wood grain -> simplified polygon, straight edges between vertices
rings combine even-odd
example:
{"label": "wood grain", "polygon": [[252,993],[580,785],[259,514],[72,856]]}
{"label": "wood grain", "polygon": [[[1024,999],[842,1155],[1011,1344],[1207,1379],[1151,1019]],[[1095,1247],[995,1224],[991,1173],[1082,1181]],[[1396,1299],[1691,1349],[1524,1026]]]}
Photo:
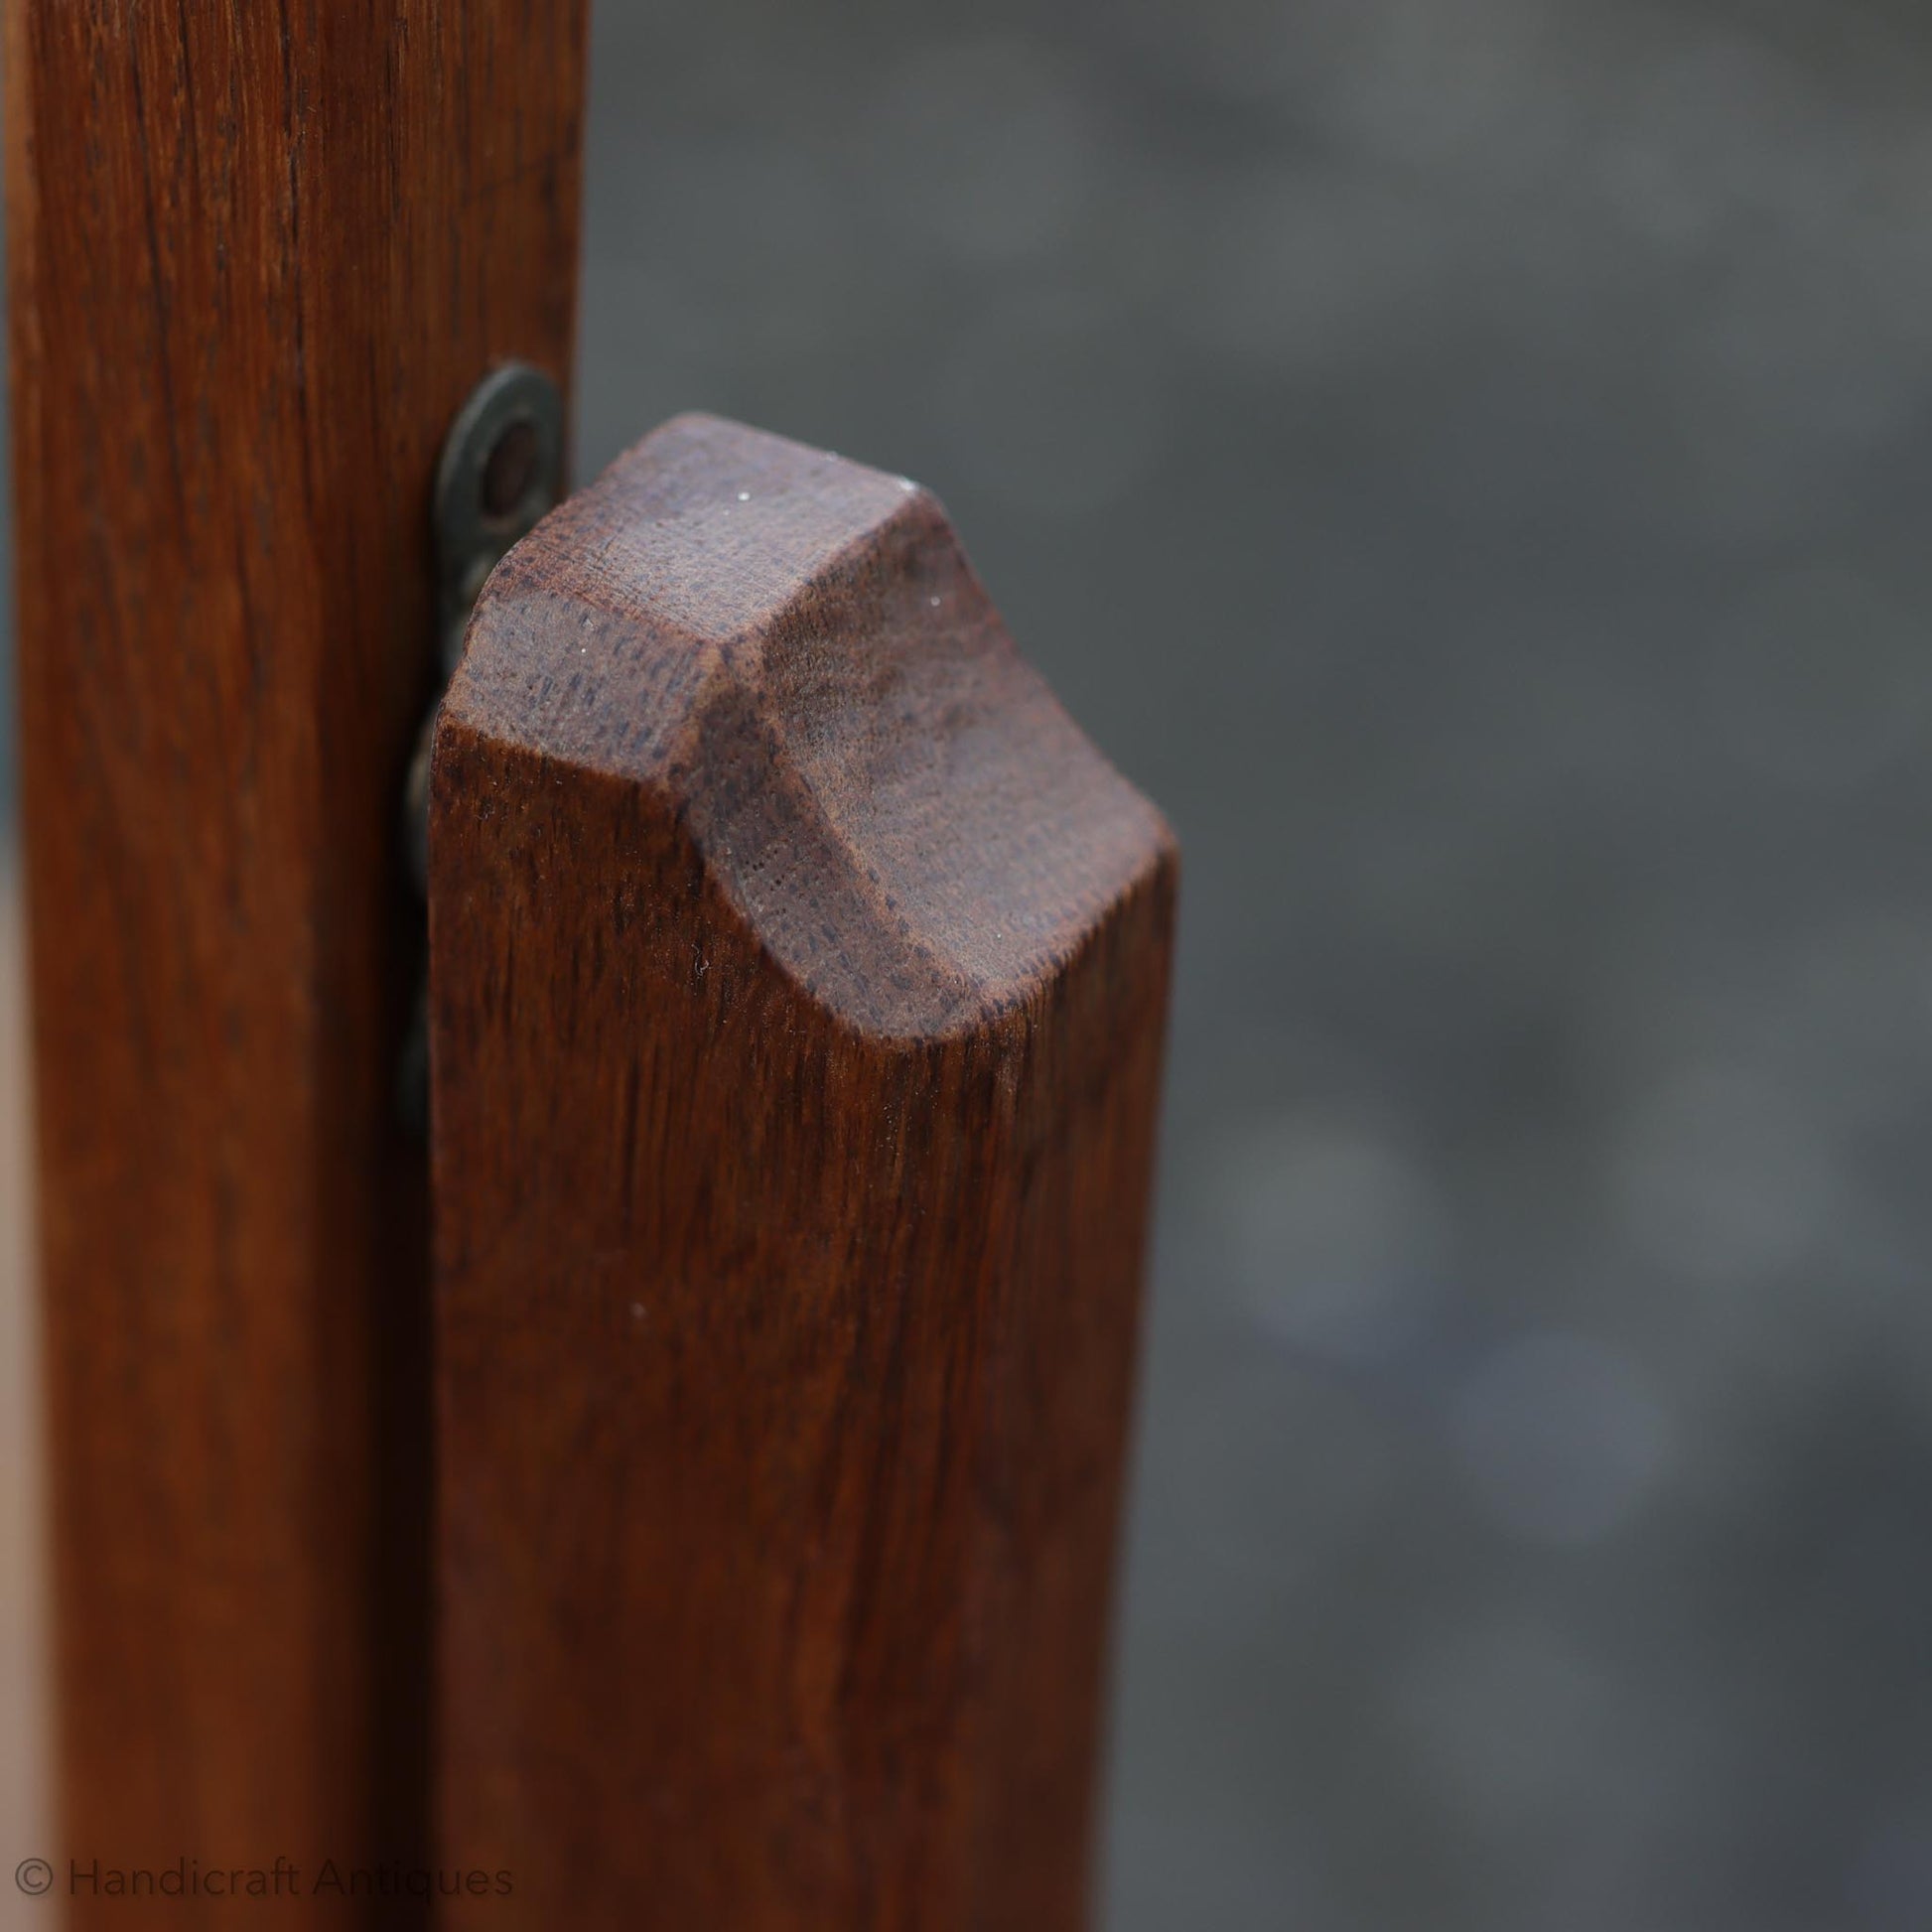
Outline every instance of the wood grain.
{"label": "wood grain", "polygon": [[[5,0],[6,125],[24,764],[57,1580],[65,1846],[109,1863],[317,1862],[414,1848],[422,1814],[423,1329],[427,1295],[422,1163],[392,1126],[393,1064],[415,953],[395,846],[398,787],[432,673],[429,483],[440,438],[463,396],[495,358],[518,355],[565,374],[574,325],[583,0],[300,0],[240,7],[204,0]],[[351,1923],[370,1907],[304,1897],[295,1917]],[[78,1898],[75,1923],[114,1916]]]}
{"label": "wood grain", "polygon": [[684,418],[658,431],[510,554],[486,589],[437,734],[432,814],[432,1043],[437,1254],[441,1863],[513,1873],[513,1893],[450,1907],[452,1922],[858,1932],[881,1927],[1059,1932],[1083,1922],[1115,1524],[1134,1348],[1173,909],[1174,854],[1160,816],[1102,760],[1016,652],[933,498],[900,480],[712,419]]}

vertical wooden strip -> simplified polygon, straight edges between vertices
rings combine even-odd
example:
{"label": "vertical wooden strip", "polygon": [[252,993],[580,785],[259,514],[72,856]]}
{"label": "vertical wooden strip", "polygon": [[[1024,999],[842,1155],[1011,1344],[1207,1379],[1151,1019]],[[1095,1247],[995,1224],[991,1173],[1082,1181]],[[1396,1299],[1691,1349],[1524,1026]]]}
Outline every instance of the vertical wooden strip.
{"label": "vertical wooden strip", "polygon": [[935,502],[903,481],[706,418],[663,428],[513,551],[487,588],[437,734],[431,863],[439,1425],[442,1863],[503,1873],[507,1891],[449,1908],[458,1923],[853,1932],[862,1927],[1065,1932],[1083,1922],[1115,1523],[1137,1315],[1173,894],[1173,851],[1160,816],[1098,757],[1015,651]]}
{"label": "vertical wooden strip", "polygon": [[[396,852],[397,799],[409,746],[431,692],[430,476],[442,434],[466,392],[497,357],[520,356],[566,376],[574,329],[584,0],[296,0],[240,7],[209,0],[5,0],[6,121],[23,756],[55,1530],[65,1846],[85,1864],[264,1863],[415,1855],[423,1801],[424,1170],[393,1120],[393,1068],[416,952]],[[113,1914],[81,1885],[75,1922]]]}

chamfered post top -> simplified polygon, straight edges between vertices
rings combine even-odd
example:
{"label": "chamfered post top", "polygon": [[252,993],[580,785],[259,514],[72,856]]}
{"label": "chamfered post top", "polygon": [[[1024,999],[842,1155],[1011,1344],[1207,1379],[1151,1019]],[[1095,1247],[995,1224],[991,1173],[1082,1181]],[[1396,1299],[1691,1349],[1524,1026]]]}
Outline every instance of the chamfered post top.
{"label": "chamfered post top", "polygon": [[908,481],[720,419],[690,414],[666,423],[551,515],[505,559],[483,592],[439,727],[439,749],[461,734],[639,788],[694,840],[703,864],[775,962],[839,1019],[867,1034],[932,1036],[969,1029],[1035,999],[1120,900],[1173,865],[1173,841],[1161,816],[1092,747],[1016,649],[936,498]]}

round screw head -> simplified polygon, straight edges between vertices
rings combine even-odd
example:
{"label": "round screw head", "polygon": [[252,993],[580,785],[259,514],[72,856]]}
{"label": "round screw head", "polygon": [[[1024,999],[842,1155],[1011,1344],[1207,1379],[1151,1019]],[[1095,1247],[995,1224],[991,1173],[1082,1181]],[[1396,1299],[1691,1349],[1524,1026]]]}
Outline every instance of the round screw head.
{"label": "round screw head", "polygon": [[526,364],[510,362],[490,370],[466,401],[447,435],[437,474],[434,513],[440,576],[446,604],[461,598],[477,557],[497,558],[534,525],[562,494],[564,425],[561,393],[548,375]]}

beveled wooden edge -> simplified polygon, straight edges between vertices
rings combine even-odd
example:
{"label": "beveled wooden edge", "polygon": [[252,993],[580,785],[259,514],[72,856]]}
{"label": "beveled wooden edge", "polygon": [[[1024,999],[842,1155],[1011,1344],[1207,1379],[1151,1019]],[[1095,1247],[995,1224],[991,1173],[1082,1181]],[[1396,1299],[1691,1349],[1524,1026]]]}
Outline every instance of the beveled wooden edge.
{"label": "beveled wooden edge", "polygon": [[[838,1023],[881,1037],[940,1038],[1035,1002],[1112,904],[1176,856],[1166,820],[1098,753],[1016,649],[934,495],[909,482],[764,432],[695,413],[666,423],[551,515],[503,563],[483,591],[439,725],[654,791],[687,825],[710,871],[777,964]],[[824,924],[759,882],[806,866],[837,912],[838,943],[823,942]],[[748,759],[764,789],[756,807],[742,793]]]}

